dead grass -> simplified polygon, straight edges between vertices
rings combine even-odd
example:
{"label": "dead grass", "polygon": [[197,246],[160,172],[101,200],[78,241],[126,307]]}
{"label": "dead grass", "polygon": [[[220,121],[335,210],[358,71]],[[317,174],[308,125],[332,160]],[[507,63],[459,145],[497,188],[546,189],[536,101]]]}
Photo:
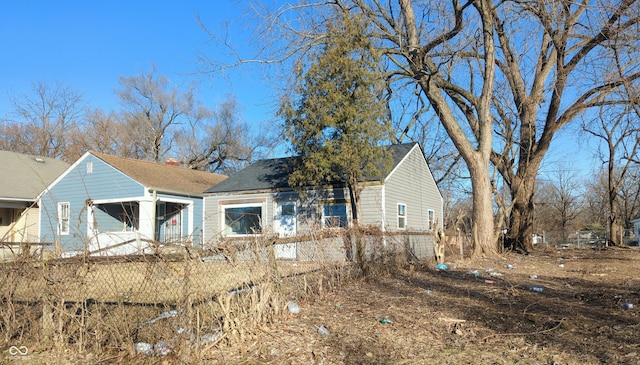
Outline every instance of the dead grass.
{"label": "dead grass", "polygon": [[[640,302],[640,251],[629,249],[609,249],[600,251],[586,250],[578,251],[568,250],[539,252],[530,256],[506,255],[500,258],[448,262],[449,271],[436,272],[431,265],[409,267],[382,275],[356,280],[338,288],[301,302],[301,314],[290,314],[262,328],[260,333],[235,345],[220,345],[206,357],[206,363],[223,364],[640,364],[640,323],[637,306]],[[330,336],[322,336],[317,329],[318,325],[329,329]],[[543,286],[542,292],[529,291],[528,286]],[[634,309],[623,309],[624,302],[635,303]],[[381,324],[383,318],[389,319],[393,323]],[[473,273],[475,269],[481,274],[477,278]]]}
{"label": "dead grass", "polygon": [[[12,355],[4,347],[0,363],[46,364],[54,362],[62,364],[111,363],[128,364],[172,364],[177,363],[226,364],[634,364],[640,364],[640,319],[637,314],[640,303],[640,250],[619,248],[602,250],[545,250],[526,256],[510,254],[495,258],[477,258],[473,260],[447,260],[448,271],[435,271],[435,262],[406,265],[369,265],[366,277],[358,277],[346,267],[334,268],[326,266],[316,270],[292,262],[278,267],[281,280],[192,306],[192,312],[187,318],[200,334],[220,328],[220,336],[214,341],[185,352],[175,351],[166,356],[136,354],[132,349],[106,341],[89,352],[73,351],[73,344],[61,348],[31,346],[28,356]],[[177,316],[139,327],[140,318],[149,318],[154,310],[140,306],[136,315],[119,306],[111,316],[98,316],[110,330],[122,336],[152,342],[181,336],[174,331],[184,324],[185,317]],[[285,309],[288,300],[299,302],[300,314],[291,314]],[[542,286],[543,292],[530,291],[529,286]],[[329,330],[329,336],[318,332],[320,325]],[[625,309],[622,303],[634,303],[634,308]],[[270,275],[267,270],[261,273],[251,273],[261,277]],[[197,267],[188,273],[198,275]],[[84,326],[90,329],[102,327]]]}

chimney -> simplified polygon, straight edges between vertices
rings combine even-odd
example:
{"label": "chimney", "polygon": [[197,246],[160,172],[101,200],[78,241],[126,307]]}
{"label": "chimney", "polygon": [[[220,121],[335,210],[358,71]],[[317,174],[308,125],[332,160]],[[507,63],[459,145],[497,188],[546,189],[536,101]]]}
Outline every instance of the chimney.
{"label": "chimney", "polygon": [[168,158],[165,163],[166,165],[173,166],[178,166],[179,168],[180,164],[179,161],[178,161],[174,158]]}

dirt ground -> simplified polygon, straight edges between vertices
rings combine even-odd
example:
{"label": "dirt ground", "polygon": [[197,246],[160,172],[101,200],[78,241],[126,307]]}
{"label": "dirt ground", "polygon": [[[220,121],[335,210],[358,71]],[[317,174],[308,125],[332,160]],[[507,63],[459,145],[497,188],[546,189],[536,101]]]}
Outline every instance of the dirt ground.
{"label": "dirt ground", "polygon": [[[218,364],[596,364],[640,364],[640,251],[635,248],[574,250],[544,250],[526,256],[507,254],[495,259],[479,259],[445,262],[449,269],[437,271],[433,263],[384,272],[351,282],[344,286],[299,303],[300,313],[290,314],[259,330],[257,335],[245,338],[240,345],[231,346],[220,343],[205,353],[204,362]],[[541,287],[543,291],[533,291],[533,286]],[[327,329],[323,335],[319,328]]]}

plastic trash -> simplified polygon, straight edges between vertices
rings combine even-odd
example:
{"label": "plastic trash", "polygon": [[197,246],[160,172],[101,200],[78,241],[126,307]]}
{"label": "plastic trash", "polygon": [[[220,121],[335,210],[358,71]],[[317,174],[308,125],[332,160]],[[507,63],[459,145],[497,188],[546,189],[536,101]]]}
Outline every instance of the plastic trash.
{"label": "plastic trash", "polygon": [[558,268],[564,268],[564,264],[558,264]]}
{"label": "plastic trash", "polygon": [[625,309],[632,309],[634,307],[633,303],[627,302],[626,302],[622,304],[622,307]]}
{"label": "plastic trash", "polygon": [[468,273],[474,276],[475,277],[480,277],[481,275],[481,274],[478,270],[474,269],[469,269]]}
{"label": "plastic trash", "polygon": [[513,265],[511,264],[509,264],[505,266],[507,267],[505,268],[509,269],[513,269]]}
{"label": "plastic trash", "polygon": [[432,291],[431,289],[427,289],[425,290],[426,294],[430,294],[429,295],[433,292]]}
{"label": "plastic trash", "polygon": [[448,266],[446,264],[440,263],[435,266],[436,271],[437,270],[441,270],[444,271],[448,270]]}
{"label": "plastic trash", "polygon": [[544,288],[540,286],[530,286],[527,288],[531,291],[538,292],[543,292],[544,290]]}
{"label": "plastic trash", "polygon": [[295,314],[299,314],[300,312],[300,308],[297,302],[293,301],[289,301],[287,304],[287,308],[290,313]]}
{"label": "plastic trash", "polygon": [[327,336],[331,335],[327,328],[322,325],[321,325],[317,327],[318,332],[322,335]]}
{"label": "plastic trash", "polygon": [[532,279],[537,279],[538,277],[537,275],[533,274],[529,275],[529,278]]}
{"label": "plastic trash", "polygon": [[164,356],[168,355],[171,351],[171,349],[167,344],[163,342],[158,342],[160,343],[155,344],[153,348],[155,354],[159,355]]}
{"label": "plastic trash", "polygon": [[390,319],[386,318],[382,318],[380,321],[381,324],[391,324],[394,322]]}
{"label": "plastic trash", "polygon": [[139,342],[134,344],[135,349],[136,353],[140,353],[146,355],[152,355],[153,353],[153,347],[151,344],[144,342]]}
{"label": "plastic trash", "polygon": [[494,281],[489,279],[485,279],[484,282],[487,284],[494,284]]}

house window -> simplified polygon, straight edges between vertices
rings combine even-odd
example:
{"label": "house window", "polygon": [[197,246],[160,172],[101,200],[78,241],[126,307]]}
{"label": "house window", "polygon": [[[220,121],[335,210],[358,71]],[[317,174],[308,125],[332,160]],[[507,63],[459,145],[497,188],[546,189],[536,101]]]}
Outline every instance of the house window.
{"label": "house window", "polygon": [[433,231],[434,229],[435,219],[435,215],[433,210],[428,210],[428,229],[429,231]]}
{"label": "house window", "polygon": [[406,229],[406,221],[407,217],[406,212],[406,204],[400,203],[398,203],[397,214],[398,221],[397,219],[398,229],[402,230]]}
{"label": "house window", "polygon": [[92,161],[88,161],[90,162],[87,162],[86,167],[86,172],[87,174],[91,174],[93,172],[93,168]]}
{"label": "house window", "polygon": [[323,216],[323,223],[324,227],[331,228],[348,228],[347,207],[346,202],[332,202],[323,204],[322,208]]}
{"label": "house window", "polygon": [[70,223],[69,219],[70,215],[70,203],[67,202],[63,203],[58,203],[58,227],[59,235],[68,235],[70,231]]}
{"label": "house window", "polygon": [[224,226],[224,234],[229,236],[236,235],[250,235],[261,234],[262,230],[261,224],[262,218],[262,204],[236,204],[223,206]]}

